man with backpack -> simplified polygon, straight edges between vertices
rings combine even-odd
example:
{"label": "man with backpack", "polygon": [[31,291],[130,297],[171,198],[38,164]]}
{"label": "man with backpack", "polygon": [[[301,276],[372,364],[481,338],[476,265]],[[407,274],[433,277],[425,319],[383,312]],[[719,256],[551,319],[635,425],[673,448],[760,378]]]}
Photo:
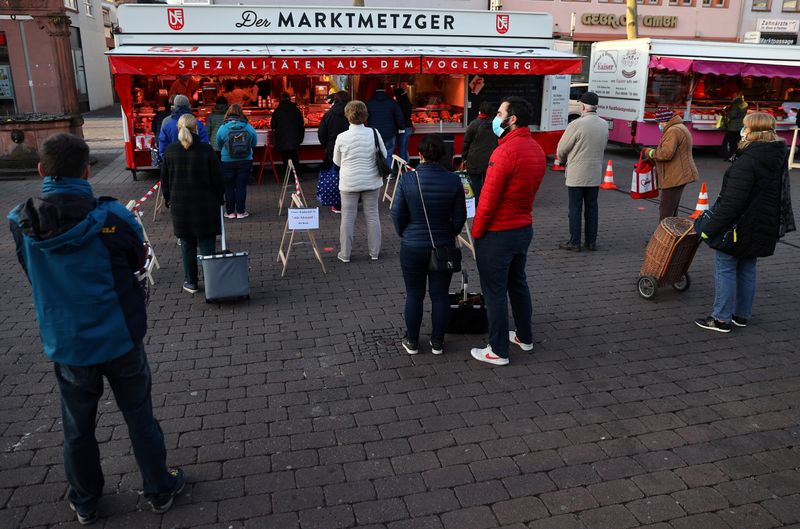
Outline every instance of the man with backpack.
{"label": "man with backpack", "polygon": [[222,171],[225,182],[225,197],[226,209],[225,218],[234,218],[243,219],[249,216],[245,206],[246,199],[247,183],[252,170],[253,156],[253,151],[257,144],[257,137],[255,129],[248,122],[240,105],[234,103],[228,109],[225,115],[225,121],[217,131],[216,137],[217,143],[221,150],[221,161]]}

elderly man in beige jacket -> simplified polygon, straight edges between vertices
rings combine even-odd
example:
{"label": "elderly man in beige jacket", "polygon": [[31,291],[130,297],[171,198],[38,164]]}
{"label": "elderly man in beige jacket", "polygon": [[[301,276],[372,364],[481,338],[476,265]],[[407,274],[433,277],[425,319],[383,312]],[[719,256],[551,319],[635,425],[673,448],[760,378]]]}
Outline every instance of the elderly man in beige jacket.
{"label": "elderly man in beige jacket", "polygon": [[596,93],[586,92],[581,98],[582,116],[569,124],[557,146],[557,158],[566,165],[565,176],[569,199],[569,217],[570,239],[558,247],[564,250],[579,252],[581,248],[581,224],[582,208],[585,222],[585,249],[595,251],[598,227],[598,208],[597,201],[599,187],[602,179],[604,154],[608,139],[608,126],[605,120],[596,115],[596,111],[599,99]]}

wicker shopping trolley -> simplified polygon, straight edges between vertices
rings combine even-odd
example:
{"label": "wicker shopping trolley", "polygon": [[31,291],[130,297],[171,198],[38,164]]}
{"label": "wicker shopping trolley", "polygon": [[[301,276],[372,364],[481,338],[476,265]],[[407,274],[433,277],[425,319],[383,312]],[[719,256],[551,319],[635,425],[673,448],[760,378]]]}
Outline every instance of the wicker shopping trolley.
{"label": "wicker shopping trolley", "polygon": [[646,299],[653,299],[659,286],[671,285],[678,292],[686,291],[690,285],[688,271],[701,240],[694,230],[692,219],[687,218],[669,217],[661,221],[646,247],[644,260],[637,283],[639,295]]}

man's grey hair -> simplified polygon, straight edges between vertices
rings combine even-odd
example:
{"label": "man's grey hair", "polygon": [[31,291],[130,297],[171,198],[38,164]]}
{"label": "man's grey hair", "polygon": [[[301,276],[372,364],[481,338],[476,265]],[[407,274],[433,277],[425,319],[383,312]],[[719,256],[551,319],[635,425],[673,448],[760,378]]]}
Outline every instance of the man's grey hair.
{"label": "man's grey hair", "polygon": [[597,108],[597,106],[595,105],[591,105],[584,103],[582,103],[583,106],[585,110],[584,111],[592,112],[596,112]]}
{"label": "man's grey hair", "polygon": [[173,103],[173,108],[182,108],[180,107],[186,108],[190,107],[190,102],[187,96],[180,94],[176,94]]}

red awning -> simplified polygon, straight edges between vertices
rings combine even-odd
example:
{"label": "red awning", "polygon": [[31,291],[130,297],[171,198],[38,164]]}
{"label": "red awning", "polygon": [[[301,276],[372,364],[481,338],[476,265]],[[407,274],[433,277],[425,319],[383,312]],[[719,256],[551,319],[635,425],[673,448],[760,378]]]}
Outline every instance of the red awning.
{"label": "red awning", "polygon": [[582,58],[569,54],[543,49],[445,47],[287,47],[161,46],[122,46],[108,52],[112,72],[116,74],[165,75],[195,74],[202,75],[218,75],[373,74],[416,74],[420,73],[443,74],[502,74],[533,75],[580,74]]}

